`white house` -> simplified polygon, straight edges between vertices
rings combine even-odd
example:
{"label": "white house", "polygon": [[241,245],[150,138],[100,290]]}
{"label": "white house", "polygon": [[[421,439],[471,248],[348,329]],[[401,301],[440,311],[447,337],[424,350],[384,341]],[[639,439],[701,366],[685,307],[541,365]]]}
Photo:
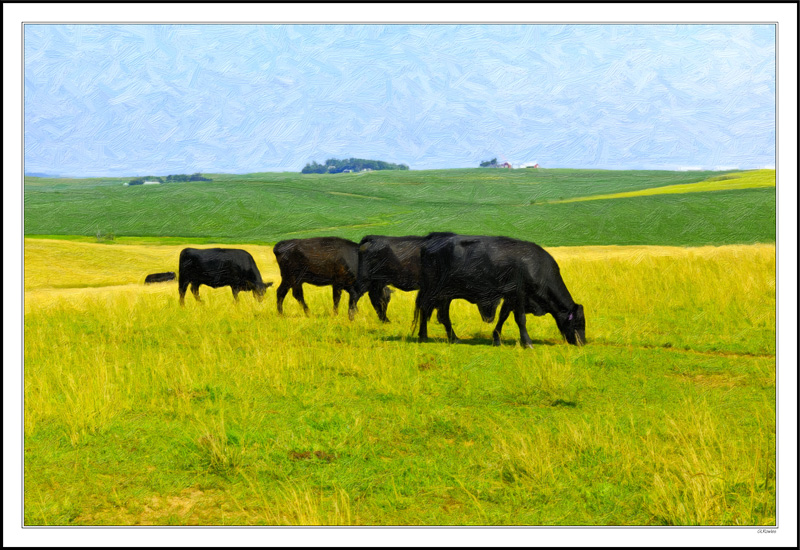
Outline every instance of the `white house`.
{"label": "white house", "polygon": [[162,182],[156,181],[144,181],[143,184],[146,185],[156,184],[160,184]]}

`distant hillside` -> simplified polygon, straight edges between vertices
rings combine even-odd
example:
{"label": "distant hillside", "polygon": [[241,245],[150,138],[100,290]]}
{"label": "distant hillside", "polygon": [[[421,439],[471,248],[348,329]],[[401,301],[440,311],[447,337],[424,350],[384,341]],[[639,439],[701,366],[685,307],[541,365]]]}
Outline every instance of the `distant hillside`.
{"label": "distant hillside", "polygon": [[[652,244],[686,246],[775,242],[775,187],[718,189],[719,185],[739,180],[724,172],[622,171],[550,169],[524,170],[491,170],[477,168],[445,170],[390,170],[374,172],[365,177],[331,174],[270,173],[243,175],[212,174],[214,181],[198,185],[155,185],[146,190],[122,186],[123,180],[38,180],[24,188],[25,235],[82,235],[95,239],[98,232],[115,234],[115,243],[127,237],[177,238],[181,241],[274,243],[281,239],[336,235],[358,242],[365,234],[418,235],[433,231],[451,231],[467,234],[505,235],[530,240],[543,246]],[[635,192],[682,185],[700,185],[702,191],[571,202],[553,202],[590,196]],[[712,177],[715,188],[707,187]]]}

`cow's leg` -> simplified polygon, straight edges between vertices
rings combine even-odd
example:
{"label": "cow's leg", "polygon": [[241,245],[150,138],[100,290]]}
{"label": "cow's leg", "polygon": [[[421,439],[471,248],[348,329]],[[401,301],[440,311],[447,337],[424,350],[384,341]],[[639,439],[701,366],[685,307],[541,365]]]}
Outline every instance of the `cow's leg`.
{"label": "cow's leg", "polygon": [[238,295],[240,291],[241,290],[234,286],[231,286],[234,299],[234,301],[238,303],[239,299],[238,300]]}
{"label": "cow's leg", "polygon": [[303,292],[302,283],[296,283],[292,288],[292,293],[296,300],[300,303],[304,310],[305,315],[308,316],[310,315],[310,310],[305,301]]}
{"label": "cow's leg", "polygon": [[500,311],[497,324],[494,329],[493,334],[493,346],[500,346],[501,342],[500,338],[503,325],[507,319],[513,308],[509,301],[505,300],[504,301]]}
{"label": "cow's leg", "polygon": [[333,311],[334,315],[338,315],[338,309],[342,293],[342,287],[333,286]]}
{"label": "cow's leg", "polygon": [[460,341],[453,330],[449,312],[451,300],[446,300],[439,304],[437,315],[437,319],[444,327],[446,331],[449,343],[459,343]]}
{"label": "cow's leg", "polygon": [[426,304],[420,306],[419,316],[420,315],[419,321],[420,323],[419,338],[419,342],[427,342],[428,338],[427,329],[428,320],[429,320],[433,312],[434,307],[433,304]]}
{"label": "cow's leg", "polygon": [[185,296],[189,283],[184,280],[179,280],[179,302],[180,306],[185,307]]}
{"label": "cow's leg", "polygon": [[525,347],[532,348],[532,342],[528,334],[526,327],[526,317],[524,307],[518,304],[514,309],[515,320],[518,325],[520,333],[521,344]]}
{"label": "cow's leg", "polygon": [[202,302],[202,301],[199,296],[199,290],[200,284],[192,283],[191,286],[191,291],[193,295],[197,302]]}
{"label": "cow's leg", "polygon": [[357,314],[357,303],[360,296],[354,287],[349,287],[347,290],[349,296],[348,313],[349,320],[353,322],[356,312]]}
{"label": "cow's leg", "polygon": [[279,315],[283,315],[283,303],[286,296],[290,288],[290,286],[284,278],[279,286],[276,291],[277,299],[277,308]]}
{"label": "cow's leg", "polygon": [[427,322],[429,315],[425,308],[420,308],[420,320],[419,318],[420,325],[418,338],[419,342],[427,342],[428,338],[427,331]]}
{"label": "cow's leg", "polygon": [[380,320],[385,323],[389,322],[387,315],[388,302],[385,298],[384,289],[387,287],[381,286],[374,286],[369,289],[369,298]]}

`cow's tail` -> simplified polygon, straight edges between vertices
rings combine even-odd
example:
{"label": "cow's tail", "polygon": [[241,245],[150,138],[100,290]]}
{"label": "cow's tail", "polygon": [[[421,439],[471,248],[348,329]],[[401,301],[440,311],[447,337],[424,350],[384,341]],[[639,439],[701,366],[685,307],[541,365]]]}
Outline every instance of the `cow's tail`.
{"label": "cow's tail", "polygon": [[177,276],[180,286],[186,277],[186,272],[185,267],[189,259],[189,253],[188,249],[184,249],[180,251],[179,259],[178,274]]}

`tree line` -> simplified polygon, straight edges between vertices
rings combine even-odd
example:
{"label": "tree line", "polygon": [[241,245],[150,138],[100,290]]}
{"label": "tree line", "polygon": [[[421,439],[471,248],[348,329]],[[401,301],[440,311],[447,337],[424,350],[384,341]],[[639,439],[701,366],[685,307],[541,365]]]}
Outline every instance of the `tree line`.
{"label": "tree line", "polygon": [[404,164],[396,164],[378,160],[359,159],[355,158],[347,159],[327,159],[324,164],[319,164],[315,161],[307,164],[300,172],[306,174],[315,173],[339,173],[347,171],[359,172],[363,170],[409,170],[408,166]]}
{"label": "tree line", "polygon": [[169,182],[180,182],[203,181],[213,181],[212,179],[203,177],[200,172],[190,175],[183,174],[175,175],[169,175],[165,178],[152,176],[147,176],[133,179],[128,182],[128,185],[142,185],[146,181],[156,181],[160,183]]}

